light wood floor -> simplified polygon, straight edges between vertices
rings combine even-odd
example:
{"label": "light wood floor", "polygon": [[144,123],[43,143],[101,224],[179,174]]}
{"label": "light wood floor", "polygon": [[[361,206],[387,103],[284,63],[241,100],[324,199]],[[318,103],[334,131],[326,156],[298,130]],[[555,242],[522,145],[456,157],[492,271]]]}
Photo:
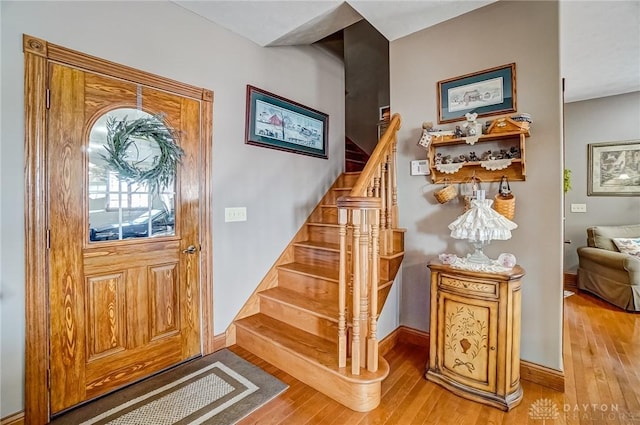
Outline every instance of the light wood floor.
{"label": "light wood floor", "polygon": [[608,424],[640,424],[640,314],[626,313],[588,294],[580,293],[565,299],[564,350],[566,393],[560,393],[523,380],[524,399],[520,405],[508,413],[460,398],[423,378],[427,355],[425,348],[406,344],[397,345],[386,357],[391,367],[390,376],[383,382],[381,406],[366,414],[352,411],[237,346],[230,348],[236,353],[261,367],[290,386],[286,392],[242,421],[240,425],[257,424],[337,424],[429,424],[484,425],[511,424],[515,425]]}

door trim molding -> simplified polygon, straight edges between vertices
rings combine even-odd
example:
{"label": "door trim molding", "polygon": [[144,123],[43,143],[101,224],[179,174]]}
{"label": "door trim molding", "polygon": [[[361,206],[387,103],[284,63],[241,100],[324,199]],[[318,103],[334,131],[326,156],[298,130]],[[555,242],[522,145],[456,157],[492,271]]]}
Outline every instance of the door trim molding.
{"label": "door trim molding", "polygon": [[23,34],[24,67],[25,159],[25,303],[26,337],[25,346],[25,423],[48,423],[50,418],[48,380],[49,361],[47,233],[48,224],[47,220],[46,159],[48,64],[51,61],[162,90],[186,97],[193,98],[201,102],[201,167],[204,174],[200,190],[200,250],[201,332],[201,347],[203,355],[213,353],[215,344],[213,329],[213,285],[212,194],[212,138],[213,92],[98,58],[53,44],[41,39]]}

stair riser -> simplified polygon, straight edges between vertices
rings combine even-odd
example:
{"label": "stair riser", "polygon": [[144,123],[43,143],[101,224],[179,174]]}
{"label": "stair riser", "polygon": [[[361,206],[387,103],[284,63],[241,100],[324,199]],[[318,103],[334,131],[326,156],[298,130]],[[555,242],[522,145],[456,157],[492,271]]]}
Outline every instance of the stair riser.
{"label": "stair riser", "polygon": [[272,341],[238,326],[237,331],[237,344],[301,381],[351,409],[360,412],[367,412],[376,408],[379,404],[381,393],[381,381],[362,383],[350,382],[344,379],[321,366],[278,346]]}
{"label": "stair riser", "polygon": [[327,207],[321,208],[321,211],[320,222],[330,224],[338,224],[338,210],[336,206],[329,208]]}
{"label": "stair riser", "polygon": [[320,249],[300,246],[296,246],[294,252],[294,257],[296,262],[317,266],[335,268],[339,268],[339,252],[331,251]]}
{"label": "stair riser", "polygon": [[381,258],[380,261],[380,279],[385,280],[390,280],[394,279],[398,271],[402,261],[403,255],[398,257],[390,258],[391,259]]}
{"label": "stair riser", "polygon": [[337,298],[338,294],[338,286],[337,282],[330,281],[319,278],[304,275],[280,269],[278,273],[278,286],[279,286],[299,292],[308,296]]}
{"label": "stair riser", "polygon": [[367,163],[363,163],[359,161],[355,161],[347,159],[345,159],[345,171],[348,172],[359,172],[363,170]]}
{"label": "stair riser", "polygon": [[398,231],[394,231],[393,234],[393,251],[396,252],[404,252],[404,232]]}
{"label": "stair riser", "polygon": [[280,303],[276,300],[261,297],[260,304],[260,312],[273,318],[330,341],[337,341],[337,333],[338,335],[337,323],[313,315],[307,312],[285,304]]}
{"label": "stair riser", "polygon": [[340,177],[338,181],[338,185],[342,187],[353,187],[357,181],[360,176],[360,174],[345,174],[343,173]]}
{"label": "stair riser", "polygon": [[334,204],[336,204],[338,198],[349,195],[351,191],[350,187],[345,189],[341,188],[339,189],[334,189],[330,191],[327,197],[327,203]]}
{"label": "stair riser", "polygon": [[339,243],[339,233],[337,228],[320,226],[309,225],[307,226],[308,230],[309,240],[311,241],[318,242]]}

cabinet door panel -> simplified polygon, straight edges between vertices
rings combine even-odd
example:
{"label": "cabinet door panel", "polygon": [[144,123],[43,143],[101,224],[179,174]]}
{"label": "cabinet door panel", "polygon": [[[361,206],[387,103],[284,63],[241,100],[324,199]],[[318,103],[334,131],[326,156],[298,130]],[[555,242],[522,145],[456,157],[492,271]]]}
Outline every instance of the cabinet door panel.
{"label": "cabinet door panel", "polygon": [[494,393],[496,390],[496,376],[498,316],[498,305],[497,301],[475,299],[462,297],[445,292],[441,292],[438,307],[439,322],[443,324],[440,329],[442,343],[439,348],[441,363],[442,374],[471,387]]}

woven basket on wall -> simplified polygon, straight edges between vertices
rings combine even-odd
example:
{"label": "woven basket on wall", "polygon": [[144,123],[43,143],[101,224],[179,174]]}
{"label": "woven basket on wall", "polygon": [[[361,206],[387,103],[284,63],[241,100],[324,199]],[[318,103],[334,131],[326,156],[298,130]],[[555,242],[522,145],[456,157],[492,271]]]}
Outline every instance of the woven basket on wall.
{"label": "woven basket on wall", "polygon": [[509,220],[513,220],[515,213],[515,203],[516,199],[514,195],[511,194],[504,196],[500,194],[497,194],[494,199],[493,208],[499,213]]}
{"label": "woven basket on wall", "polygon": [[436,199],[439,203],[443,204],[453,199],[457,196],[457,190],[455,186],[450,183],[443,188],[435,192],[434,195]]}

